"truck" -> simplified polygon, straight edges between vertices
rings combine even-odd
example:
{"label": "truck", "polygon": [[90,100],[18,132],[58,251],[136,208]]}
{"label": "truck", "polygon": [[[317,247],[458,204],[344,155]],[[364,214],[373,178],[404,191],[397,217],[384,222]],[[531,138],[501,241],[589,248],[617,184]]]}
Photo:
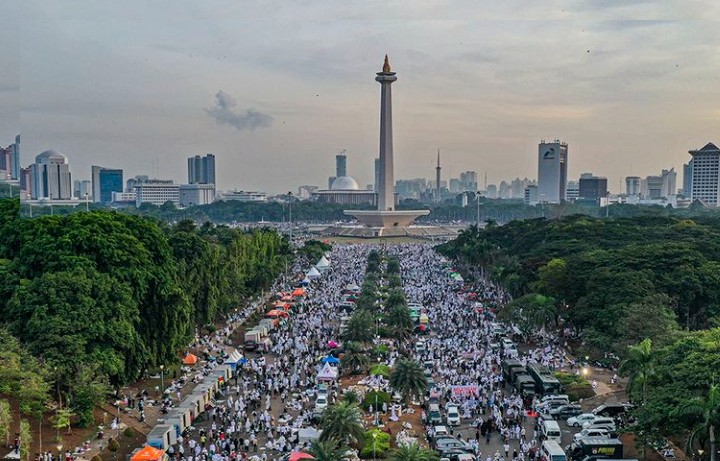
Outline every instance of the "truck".
{"label": "truck", "polygon": [[576,443],[571,444],[567,450],[570,457],[573,461],[581,461],[587,457],[590,457],[595,459],[599,458],[612,459],[623,459],[623,444],[618,438],[592,437],[586,437],[581,439]]}
{"label": "truck", "polygon": [[252,351],[257,350],[262,336],[260,330],[251,330],[246,332],[245,331],[244,340],[244,349],[247,351]]}
{"label": "truck", "polygon": [[259,323],[260,326],[264,326],[267,330],[272,330],[276,327],[276,323],[274,320],[270,319],[261,319]]}
{"label": "truck", "polygon": [[515,375],[515,387],[520,393],[524,397],[531,397],[535,395],[536,383],[530,375],[524,373],[520,373]]}
{"label": "truck", "polygon": [[504,359],[501,363],[502,370],[505,381],[511,385],[514,384],[513,377],[513,370],[519,370],[524,371],[524,365],[520,361],[513,359]]}
{"label": "truck", "polygon": [[552,373],[548,367],[538,364],[530,364],[526,367],[529,375],[534,379],[536,387],[536,392],[544,395],[547,394],[554,394],[561,393],[563,389],[562,385],[556,377]]}

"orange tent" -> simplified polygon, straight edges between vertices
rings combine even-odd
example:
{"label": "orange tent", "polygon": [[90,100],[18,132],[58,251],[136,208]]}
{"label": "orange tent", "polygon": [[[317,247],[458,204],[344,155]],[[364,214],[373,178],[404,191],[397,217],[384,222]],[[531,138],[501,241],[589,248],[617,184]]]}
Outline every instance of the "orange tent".
{"label": "orange tent", "polygon": [[295,297],[301,297],[305,295],[305,290],[302,288],[297,288],[292,292],[292,296]]}
{"label": "orange tent", "polygon": [[294,300],[293,299],[292,296],[288,295],[281,297],[281,301],[289,302]]}
{"label": "orange tent", "polygon": [[186,365],[195,365],[198,361],[198,357],[191,353],[187,353],[187,354],[183,360],[183,364]]}
{"label": "orange tent", "polygon": [[131,461],[160,461],[164,460],[165,456],[165,450],[160,450],[148,445],[144,447],[138,451],[132,456]]}
{"label": "orange tent", "polygon": [[266,313],[266,317],[268,318],[281,317],[289,317],[288,313],[284,311],[274,309]]}

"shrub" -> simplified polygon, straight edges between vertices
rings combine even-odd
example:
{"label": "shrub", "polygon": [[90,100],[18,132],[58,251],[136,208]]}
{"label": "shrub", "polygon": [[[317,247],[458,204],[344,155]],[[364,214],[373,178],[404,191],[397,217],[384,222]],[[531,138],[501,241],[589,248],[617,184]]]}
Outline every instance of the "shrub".
{"label": "shrub", "polygon": [[115,452],[119,450],[120,446],[117,440],[111,437],[108,441],[108,447],[107,445],[108,450],[114,453]]}
{"label": "shrub", "polygon": [[123,432],[123,433],[126,437],[131,438],[135,436],[135,433],[132,427],[127,427]]}
{"label": "shrub", "polygon": [[[364,442],[360,452],[360,457],[365,459],[374,457],[373,455],[378,458],[383,458],[388,450],[389,452],[391,438],[389,434],[378,429],[373,429],[365,432]],[[375,438],[373,438],[373,434],[377,434]]]}
{"label": "shrub", "polygon": [[391,401],[391,396],[389,393],[381,391],[377,392],[373,390],[368,392],[364,397],[362,409],[367,410],[371,406],[375,407],[375,397],[377,394],[377,403],[379,408],[382,408],[382,404],[385,403],[389,404]]}
{"label": "shrub", "polygon": [[588,381],[581,375],[577,375],[573,373],[561,372],[555,372],[554,375],[560,382],[565,387],[575,384],[576,385],[589,385]]}
{"label": "shrub", "polygon": [[585,384],[580,384],[576,383],[566,386],[566,392],[568,396],[571,401],[575,401],[591,397],[595,395],[595,393],[591,385],[586,382]]}
{"label": "shrub", "polygon": [[391,370],[389,366],[384,364],[376,364],[371,367],[370,372],[373,375],[379,375],[384,377],[385,378],[389,378]]}

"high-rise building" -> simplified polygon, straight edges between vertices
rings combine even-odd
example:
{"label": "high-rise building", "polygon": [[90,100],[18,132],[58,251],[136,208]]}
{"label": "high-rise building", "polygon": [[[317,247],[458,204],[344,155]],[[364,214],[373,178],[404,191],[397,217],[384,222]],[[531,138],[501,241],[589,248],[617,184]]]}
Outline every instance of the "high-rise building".
{"label": "high-rise building", "polygon": [[207,205],[215,201],[215,184],[182,184],[179,189],[179,204],[183,207]]}
{"label": "high-rise building", "polygon": [[566,189],[566,200],[572,202],[578,199],[580,195],[579,192],[579,181],[568,181]]}
{"label": "high-rise building", "polygon": [[347,176],[347,155],[345,153],[336,155],[336,177],[342,177]]}
{"label": "high-rise building", "polygon": [[699,200],[708,205],[713,206],[720,206],[720,150],[714,143],[709,143],[700,149],[688,151],[692,157],[692,163],[691,200]]}
{"label": "high-rise building", "polygon": [[92,198],[92,182],[89,180],[73,180],[73,197],[80,199]]}
{"label": "high-rise building", "polygon": [[693,164],[692,158],[688,163],[683,165],[683,194],[685,198],[690,198],[692,193],[692,186]]}
{"label": "high-rise building", "polygon": [[204,156],[197,155],[193,157],[188,158],[188,184],[216,184],[215,165],[215,156],[212,154],[208,154]]}
{"label": "high-rise building", "polygon": [[539,203],[539,199],[538,186],[534,185],[528,185],[524,190],[524,203],[527,205],[535,205]]}
{"label": "high-rise building", "polygon": [[676,179],[677,175],[673,167],[669,170],[662,170],[661,174],[662,182],[661,193],[661,197],[667,198],[673,196],[677,195]]}
{"label": "high-rise building", "polygon": [[112,203],[113,192],[123,192],[123,170],[106,168],[94,165],[91,168],[92,194],[94,203],[100,203],[107,204]]}
{"label": "high-rise building", "polygon": [[599,201],[600,198],[606,197],[608,193],[607,184],[607,178],[603,177],[598,177],[591,174],[582,174],[579,180],[579,199]]}
{"label": "high-rise building", "polygon": [[13,149],[13,154],[11,174],[11,179],[19,179],[20,175],[20,155],[21,137],[19,133],[15,139],[15,143],[12,145]]}
{"label": "high-rise building", "polygon": [[641,178],[637,176],[627,176],[626,179],[626,196],[639,196],[641,193]]}
{"label": "high-rise building", "polygon": [[14,149],[11,144],[8,148],[0,148],[0,179],[4,180],[11,179],[12,160],[13,156]]}
{"label": "high-rise building", "polygon": [[163,180],[153,179],[140,182],[134,186],[136,197],[136,206],[139,207],[144,203],[148,203],[159,206],[171,201],[175,206],[179,206],[180,192],[180,185],[176,184],[171,180]]}
{"label": "high-rise building", "polygon": [[660,199],[663,195],[662,196],[663,188],[663,176],[651,175],[642,180],[641,185],[641,195],[646,199]]}
{"label": "high-rise building", "polygon": [[31,165],[33,178],[32,181],[33,185],[32,198],[35,199],[68,200],[72,199],[72,181],[66,157],[60,153],[51,149],[43,152],[36,156],[35,163]]}
{"label": "high-rise building", "polygon": [[131,178],[126,181],[126,185],[125,192],[131,193],[135,193],[135,186],[145,182],[149,180],[149,175],[136,175],[135,177]]}
{"label": "high-rise building", "polygon": [[559,203],[565,199],[566,195],[568,154],[568,147],[567,143],[556,140],[553,142],[545,142],[544,140],[539,144],[538,155],[538,197],[540,202],[553,203]]}
{"label": "high-rise building", "polygon": [[465,171],[460,174],[460,191],[469,191],[476,192],[478,189],[478,185],[477,172],[473,171]]}
{"label": "high-rise building", "polygon": [[441,201],[441,174],[440,155],[440,151],[438,148],[437,157],[436,173],[435,194],[435,201]]}

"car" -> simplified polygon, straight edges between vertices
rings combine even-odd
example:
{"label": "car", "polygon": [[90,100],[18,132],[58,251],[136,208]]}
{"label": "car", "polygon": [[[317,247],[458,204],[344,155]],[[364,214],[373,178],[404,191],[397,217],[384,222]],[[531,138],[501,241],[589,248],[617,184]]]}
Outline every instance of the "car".
{"label": "car", "polygon": [[448,436],[449,432],[446,426],[438,425],[433,427],[435,433],[435,437]]}
{"label": "car", "polygon": [[594,409],[592,413],[599,416],[610,417],[614,418],[626,414],[629,410],[625,405],[621,404],[603,404]]}
{"label": "car", "polygon": [[447,408],[446,419],[447,424],[451,426],[459,426],[461,422],[461,419],[458,407],[454,405],[452,405]]}
{"label": "car", "polygon": [[517,347],[513,341],[509,339],[503,337],[502,341],[502,345],[504,349],[509,350],[517,350]]}
{"label": "car", "polygon": [[321,412],[327,407],[328,403],[327,396],[319,395],[318,395],[315,401],[315,411],[317,412]]}
{"label": "car", "polygon": [[428,417],[428,421],[432,424],[440,424],[442,423],[442,419],[439,405],[435,404],[430,404],[429,408]]}
{"label": "car", "polygon": [[442,453],[450,451],[460,450],[464,451],[470,449],[466,443],[459,440],[453,437],[447,436],[444,436],[435,438],[435,444],[436,450]]}
{"label": "car", "polygon": [[573,442],[577,443],[580,440],[587,437],[600,437],[609,438],[610,436],[608,431],[604,429],[594,428],[592,429],[584,429],[580,432],[573,435]]}
{"label": "car", "polygon": [[558,408],[569,405],[566,402],[557,400],[552,400],[541,403],[538,409],[543,413],[547,413],[552,415],[552,411]]}
{"label": "car", "polygon": [[415,345],[415,350],[417,353],[424,354],[426,351],[426,347],[424,342],[422,341],[418,341]]}
{"label": "car", "polygon": [[613,418],[596,416],[594,420],[585,422],[582,427],[585,428],[596,428],[601,427],[606,428],[610,431],[615,431],[616,427],[615,422]]}
{"label": "car", "polygon": [[554,419],[565,419],[569,417],[576,416],[582,413],[582,409],[579,405],[573,404],[565,404],[553,409],[551,409],[549,413]]}
{"label": "car", "polygon": [[570,401],[569,396],[565,394],[549,394],[544,396],[543,396],[541,400],[541,404],[546,402],[553,401],[559,401],[569,405]]}
{"label": "car", "polygon": [[580,427],[587,422],[591,422],[595,420],[597,416],[591,413],[582,413],[578,415],[568,418],[566,422],[568,426],[575,427]]}

